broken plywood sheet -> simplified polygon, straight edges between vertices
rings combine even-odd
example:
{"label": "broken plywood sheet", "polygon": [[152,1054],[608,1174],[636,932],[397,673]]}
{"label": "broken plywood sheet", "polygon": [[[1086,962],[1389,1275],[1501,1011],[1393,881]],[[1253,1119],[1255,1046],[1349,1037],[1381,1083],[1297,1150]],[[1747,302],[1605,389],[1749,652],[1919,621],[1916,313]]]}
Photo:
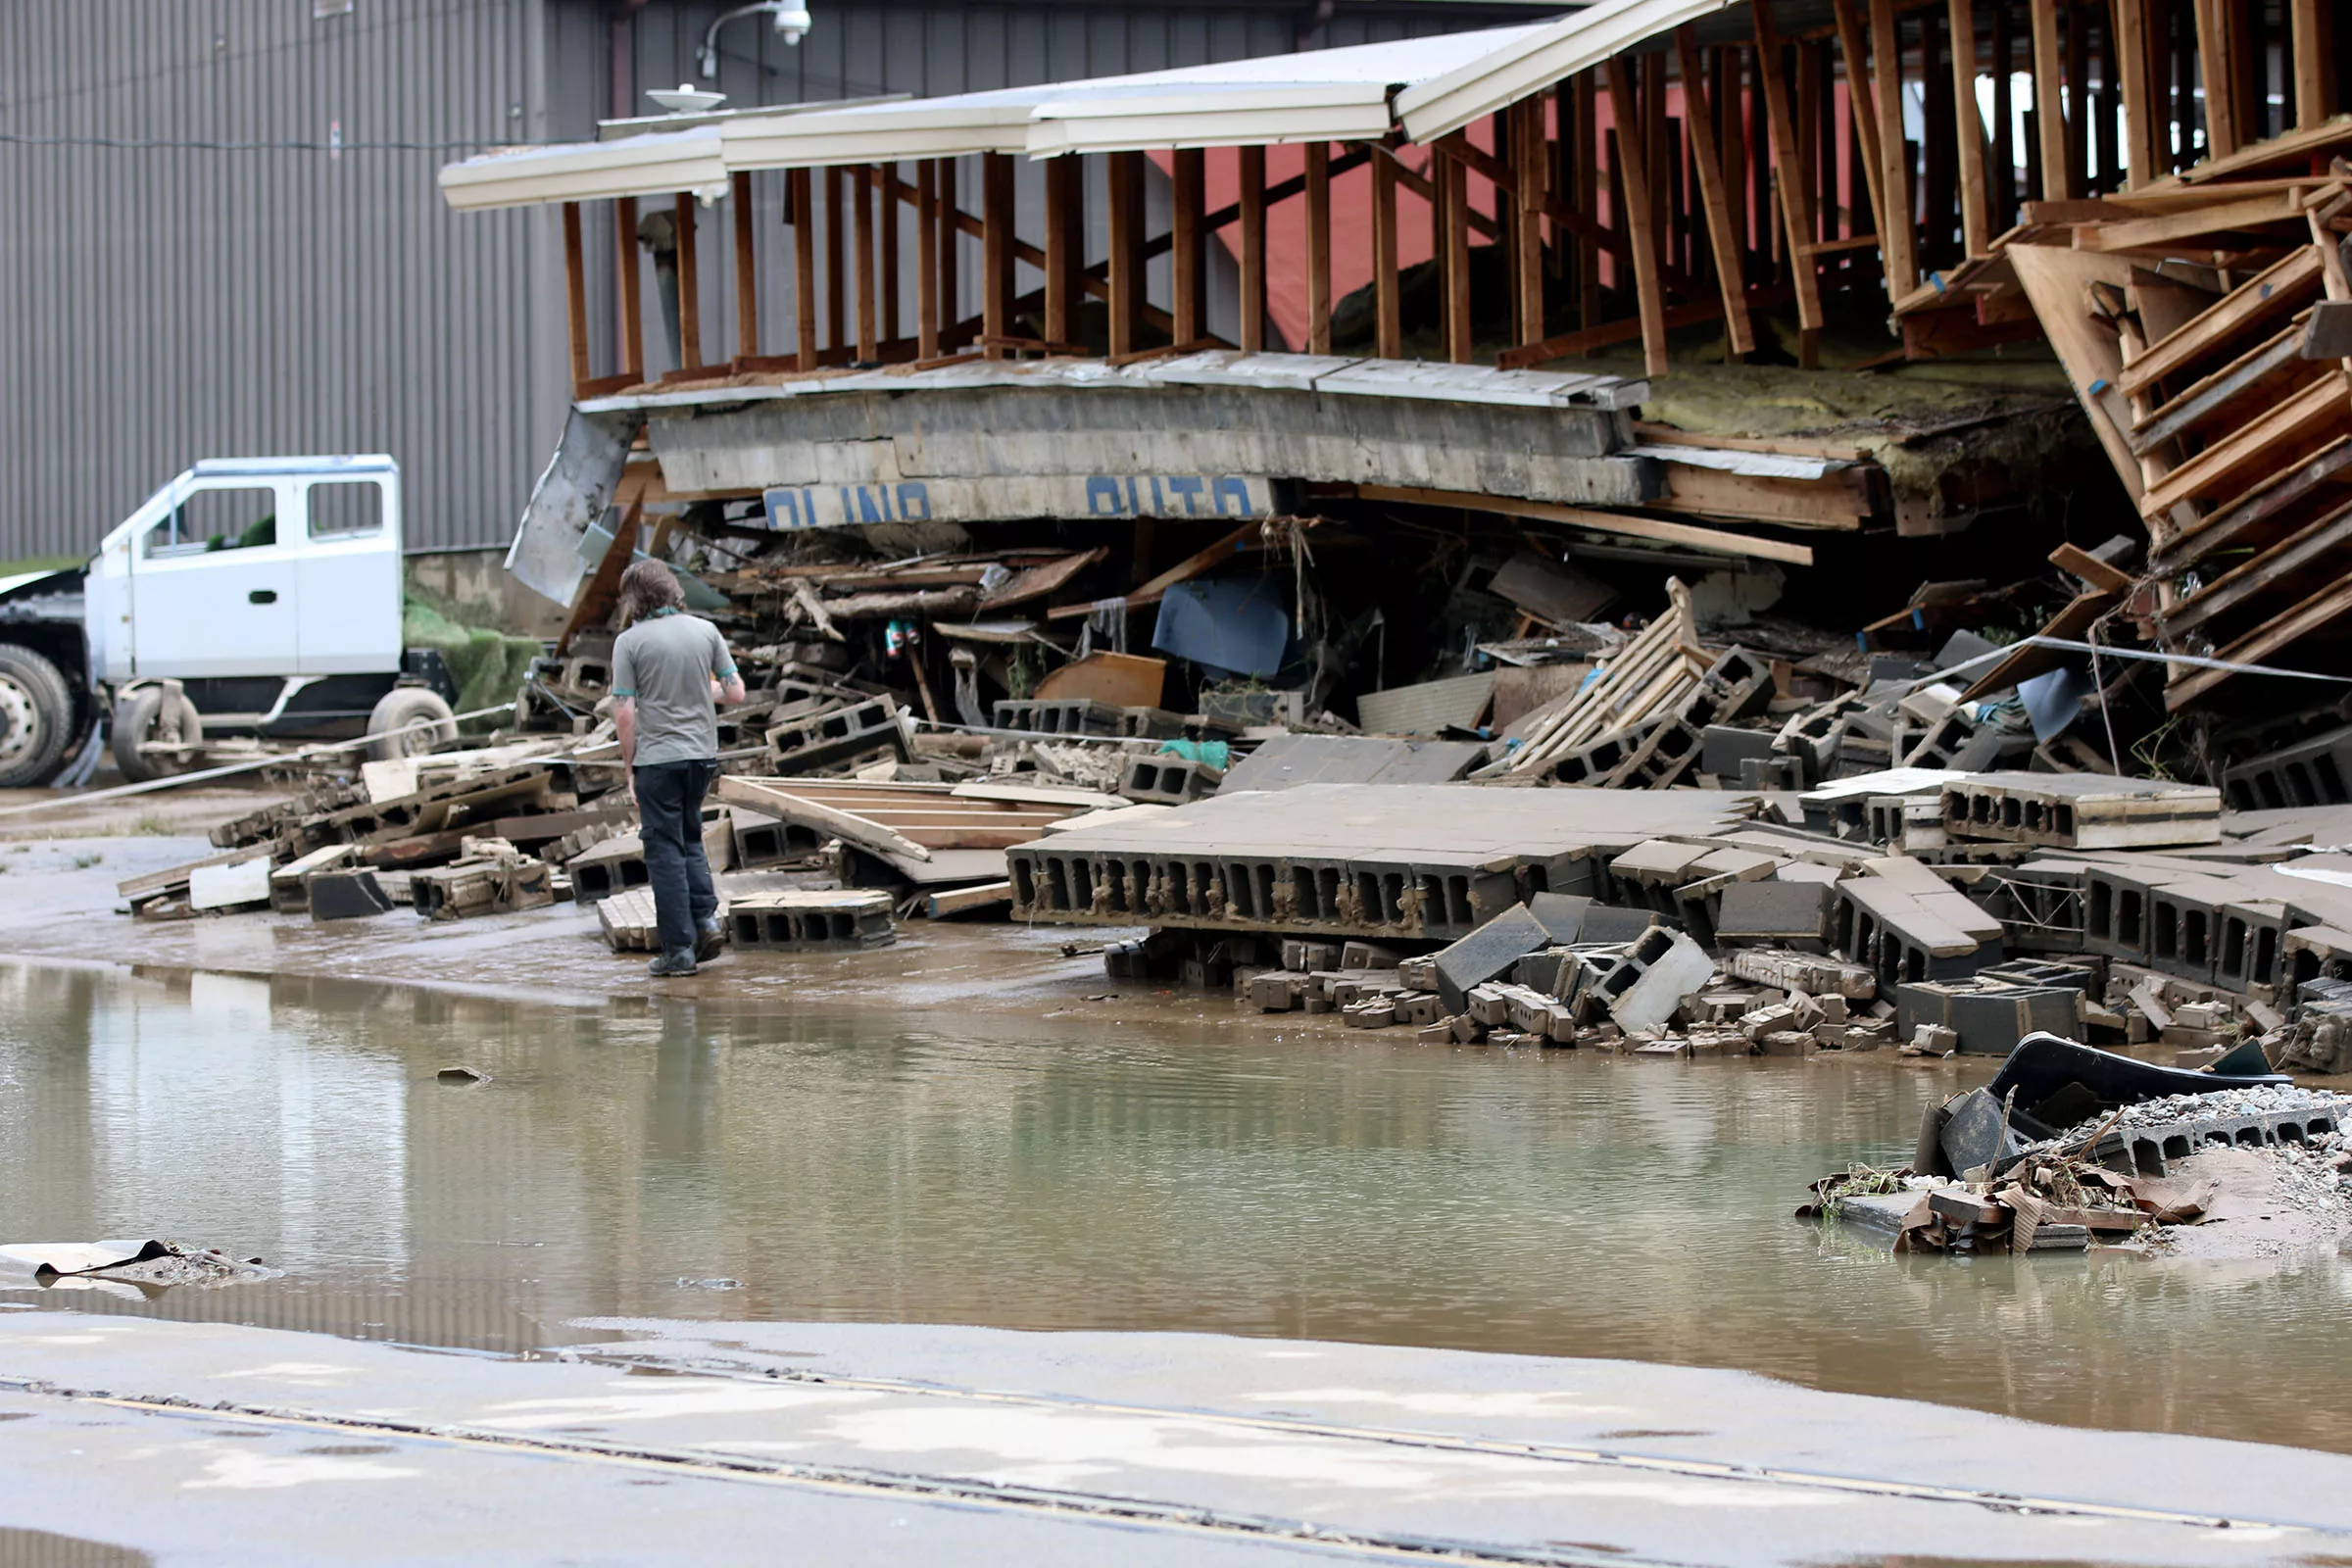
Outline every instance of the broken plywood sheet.
{"label": "broken plywood sheet", "polygon": [[1310,783],[1438,784],[1457,781],[1484,757],[1486,748],[1480,742],[1415,741],[1387,737],[1288,734],[1270,738],[1227,772],[1219,793],[1278,790]]}
{"label": "broken plywood sheet", "polygon": [[1376,733],[1394,735],[1434,735],[1447,727],[1474,727],[1488,707],[1495,677],[1493,669],[1415,685],[1363,694],[1356,700],[1361,727]]}

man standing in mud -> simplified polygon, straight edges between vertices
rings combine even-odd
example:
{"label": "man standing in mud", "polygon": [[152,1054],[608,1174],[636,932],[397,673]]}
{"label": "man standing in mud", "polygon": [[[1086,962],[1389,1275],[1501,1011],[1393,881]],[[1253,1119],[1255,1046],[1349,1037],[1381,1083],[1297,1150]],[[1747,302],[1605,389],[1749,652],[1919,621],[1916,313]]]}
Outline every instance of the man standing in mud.
{"label": "man standing in mud", "polygon": [[632,563],[620,578],[619,605],[623,631],[614,644],[613,676],[614,715],[625,774],[639,804],[643,848],[655,900],[662,952],[648,965],[654,976],[692,975],[700,961],[716,956],[723,939],[711,874],[703,849],[701,808],[717,766],[716,706],[743,704],[746,690],[721,635],[710,622],[685,613],[683,593],[671,568],[655,560]]}

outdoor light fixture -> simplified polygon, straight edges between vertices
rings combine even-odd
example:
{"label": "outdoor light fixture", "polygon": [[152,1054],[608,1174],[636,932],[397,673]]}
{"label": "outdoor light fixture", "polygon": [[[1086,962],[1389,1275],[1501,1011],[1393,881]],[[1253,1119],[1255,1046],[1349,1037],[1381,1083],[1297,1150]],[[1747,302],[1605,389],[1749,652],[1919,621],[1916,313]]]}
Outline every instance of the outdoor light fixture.
{"label": "outdoor light fixture", "polygon": [[756,14],[766,14],[771,18],[774,28],[788,46],[797,46],[812,27],[813,20],[806,6],[788,3],[784,0],[761,0],[723,13],[712,22],[698,52],[700,74],[707,79],[716,77],[718,69],[717,34],[724,24],[738,18]]}
{"label": "outdoor light fixture", "polygon": [[725,100],[726,94],[697,88],[691,83],[681,83],[675,89],[650,89],[646,95],[669,114],[688,115],[710,112]]}

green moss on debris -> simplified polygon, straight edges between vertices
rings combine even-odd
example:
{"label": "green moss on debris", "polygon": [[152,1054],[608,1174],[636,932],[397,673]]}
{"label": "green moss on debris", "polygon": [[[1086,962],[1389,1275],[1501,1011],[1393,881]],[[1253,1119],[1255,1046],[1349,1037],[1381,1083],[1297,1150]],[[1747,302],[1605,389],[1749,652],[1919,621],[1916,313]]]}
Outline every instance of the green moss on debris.
{"label": "green moss on debris", "polygon": [[406,647],[438,650],[460,689],[456,709],[465,713],[512,700],[520,686],[531,662],[545,650],[538,640],[511,635],[493,628],[466,624],[458,618],[455,607],[433,595],[411,588],[404,602],[403,634]]}

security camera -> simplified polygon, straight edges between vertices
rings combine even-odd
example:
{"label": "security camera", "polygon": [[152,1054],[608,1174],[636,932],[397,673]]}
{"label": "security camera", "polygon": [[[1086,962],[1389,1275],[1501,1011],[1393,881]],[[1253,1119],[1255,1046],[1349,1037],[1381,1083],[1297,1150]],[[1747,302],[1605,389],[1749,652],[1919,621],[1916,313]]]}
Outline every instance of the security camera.
{"label": "security camera", "polygon": [[737,18],[764,13],[770,17],[775,30],[788,46],[797,46],[813,26],[813,18],[805,6],[785,4],[783,0],[758,0],[722,13],[710,25],[697,54],[698,67],[705,79],[714,78],[718,73],[717,36],[724,24]]}
{"label": "security camera", "polygon": [[794,6],[776,9],[773,15],[773,26],[788,46],[797,46],[813,26],[813,19],[806,7]]}

